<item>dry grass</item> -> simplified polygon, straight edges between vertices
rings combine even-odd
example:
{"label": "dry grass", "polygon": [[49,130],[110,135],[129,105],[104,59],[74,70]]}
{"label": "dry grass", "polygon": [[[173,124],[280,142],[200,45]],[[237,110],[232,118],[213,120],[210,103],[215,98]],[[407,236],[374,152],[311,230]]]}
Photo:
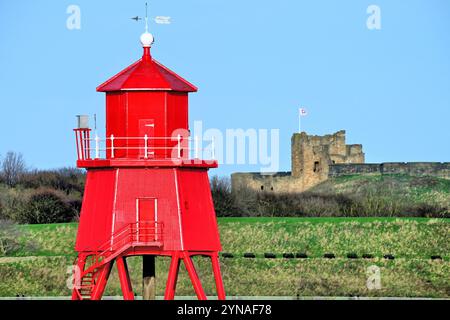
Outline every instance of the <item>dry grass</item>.
{"label": "dry grass", "polygon": [[[311,257],[307,259],[268,259],[220,258],[227,295],[254,296],[394,296],[417,297],[450,297],[450,279],[449,244],[450,224],[447,219],[369,219],[322,218],[308,219],[284,218],[227,218],[219,220],[223,250],[231,253],[256,252],[260,257],[263,252],[305,252]],[[22,294],[28,296],[69,296],[71,291],[66,287],[67,269],[73,262],[73,248],[77,224],[21,226],[39,246],[39,250],[35,255],[42,255],[33,259],[21,258],[3,258],[0,264],[0,296],[14,296]],[[214,295],[215,291],[209,260],[199,257],[194,260],[207,295]],[[365,284],[367,266],[376,265],[381,269],[382,290],[368,290]],[[139,294],[141,290],[142,263],[140,257],[129,258],[129,263],[134,291]],[[169,263],[168,258],[157,258],[157,295],[163,295]],[[176,294],[193,296],[194,293],[185,269],[182,267]],[[117,273],[114,267],[105,295],[120,295],[120,288]],[[370,253],[375,255],[375,259],[348,259],[344,258],[350,251],[359,255]],[[319,258],[327,251],[336,254],[336,259]],[[396,258],[390,261],[379,257],[388,253],[393,254]],[[430,255],[442,255],[443,260],[430,260]],[[17,254],[24,257],[33,255],[24,251]]]}
{"label": "dry grass", "polygon": [[[324,259],[270,260],[242,259],[220,259],[225,287],[229,296],[381,296],[404,297],[450,297],[449,262],[414,259],[397,259],[393,261],[378,259],[370,260]],[[24,260],[12,263],[0,264],[0,291],[2,296],[14,296],[18,295],[33,296],[70,296],[70,290],[66,288],[67,268],[72,262],[68,257],[38,258],[31,261]],[[199,258],[194,260],[198,268],[200,277],[207,295],[216,295],[208,260]],[[134,290],[138,296],[141,291],[141,257],[129,258],[130,269]],[[367,267],[377,265],[381,271],[381,290],[368,290],[366,286],[367,277],[366,273]],[[163,295],[169,262],[166,258],[157,259],[157,295]],[[183,296],[191,296],[195,295],[184,267],[180,267],[181,272],[177,288],[177,294]],[[120,287],[115,267],[104,295],[120,295]]]}
{"label": "dry grass", "polygon": [[355,253],[359,256],[366,253],[381,257],[385,254],[392,254],[396,257],[421,258],[428,258],[432,255],[440,255],[446,258],[450,258],[450,243],[448,239],[450,232],[450,224],[448,220],[438,219],[349,219],[321,220],[321,218],[309,219],[286,218],[282,219],[268,219],[260,223],[258,218],[250,218],[246,220],[228,218],[220,222],[220,228],[223,250],[227,252],[255,252],[259,253],[270,252],[282,253],[287,252],[304,252],[310,256],[321,257],[325,253],[330,252],[342,257],[349,253]]}

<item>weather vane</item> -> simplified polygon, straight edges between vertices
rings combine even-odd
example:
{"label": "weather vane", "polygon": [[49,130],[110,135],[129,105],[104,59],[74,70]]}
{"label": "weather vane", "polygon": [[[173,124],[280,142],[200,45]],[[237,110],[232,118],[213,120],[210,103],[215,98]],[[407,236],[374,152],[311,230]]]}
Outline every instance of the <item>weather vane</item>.
{"label": "weather vane", "polygon": [[[146,1],[145,6],[145,18],[137,16],[131,18],[131,19],[136,21],[137,22],[144,19],[145,21],[145,32],[148,32],[148,5]],[[171,22],[171,17],[167,16],[156,16],[154,19],[155,23],[160,24],[170,24]]]}

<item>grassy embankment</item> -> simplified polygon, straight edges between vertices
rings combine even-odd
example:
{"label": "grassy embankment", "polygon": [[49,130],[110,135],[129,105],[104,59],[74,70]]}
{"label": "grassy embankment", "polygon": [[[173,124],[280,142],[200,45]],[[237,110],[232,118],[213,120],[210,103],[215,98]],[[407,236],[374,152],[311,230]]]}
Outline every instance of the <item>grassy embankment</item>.
{"label": "grassy embankment", "polygon": [[441,178],[426,176],[412,176],[404,174],[368,174],[364,175],[348,175],[330,179],[311,189],[311,192],[348,195],[360,199],[367,210],[373,214],[381,210],[389,210],[394,216],[403,215],[407,216],[419,208],[419,212],[415,211],[414,214],[422,214],[425,216],[432,213],[425,211],[430,210],[434,210],[449,214],[450,212],[450,180]]}
{"label": "grassy embankment", "polygon": [[304,192],[283,194],[276,191],[252,191],[246,188],[239,190],[238,197],[228,196],[229,189],[225,181],[217,180],[212,186],[216,209],[221,216],[270,217],[414,217],[437,218],[450,218],[450,180],[441,178],[425,176],[413,176],[402,174],[367,174],[363,175],[351,175],[331,178]]}
{"label": "grassy embankment", "polygon": [[[220,258],[227,295],[254,296],[310,296],[314,295],[329,296],[371,296],[450,297],[450,221],[446,219],[345,218],[220,218],[219,224],[224,252],[235,253],[235,258]],[[54,224],[50,225],[21,225],[23,241],[27,239],[37,246],[33,249],[22,249],[0,259],[0,296],[14,296],[19,293],[28,296],[66,296],[71,294],[66,287],[67,269],[75,258],[73,250],[77,224]],[[195,258],[207,295],[214,295],[214,287],[209,264],[204,258]],[[366,288],[367,266],[377,265],[381,271],[381,290],[370,290]],[[157,294],[162,296],[169,262],[166,258],[157,259]],[[140,294],[141,257],[128,259],[135,291]],[[195,295],[185,271],[182,267],[176,294],[183,295]],[[280,254],[287,252],[308,254],[309,259],[260,259],[265,252]],[[105,295],[120,295],[120,287],[114,268]],[[345,256],[354,252],[359,258],[364,254],[373,254],[373,259],[349,259]],[[239,256],[245,252],[257,253],[257,259],[245,259]],[[336,259],[323,259],[323,253],[335,253]],[[440,255],[444,260],[430,260],[431,255]],[[396,258],[390,261],[382,257],[389,253]]]}

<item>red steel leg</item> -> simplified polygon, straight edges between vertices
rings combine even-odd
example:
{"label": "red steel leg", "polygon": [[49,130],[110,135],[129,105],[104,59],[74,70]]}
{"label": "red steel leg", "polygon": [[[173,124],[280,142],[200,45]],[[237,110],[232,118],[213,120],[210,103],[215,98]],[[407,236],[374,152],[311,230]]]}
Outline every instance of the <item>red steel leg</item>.
{"label": "red steel leg", "polygon": [[133,292],[128,269],[126,261],[124,257],[118,257],[117,259],[116,257],[116,262],[118,270],[118,273],[124,300],[134,300],[134,292]]}
{"label": "red steel leg", "polygon": [[194,287],[194,289],[199,300],[206,300],[206,296],[202,287],[200,280],[196,271],[194,265],[188,252],[184,251],[183,254],[183,260]]}
{"label": "red steel leg", "polygon": [[81,275],[84,269],[84,268],[86,261],[86,256],[83,254],[79,254],[77,261],[77,265],[75,266],[78,270],[74,270],[74,280],[73,278],[74,284],[73,282],[74,287],[72,291],[72,300],[80,300],[78,289],[76,289],[76,286],[80,285],[81,281]]}
{"label": "red steel leg", "polygon": [[178,277],[180,262],[179,252],[176,252],[172,254],[171,262],[169,270],[169,273],[166,285],[166,289],[164,299],[167,300],[173,300],[175,295],[176,286]]}
{"label": "red steel leg", "polygon": [[97,281],[91,296],[91,300],[100,300],[104,292],[108,278],[110,274],[113,262],[109,262],[102,266],[98,276]]}
{"label": "red steel leg", "polygon": [[220,300],[225,300],[226,298],[224,287],[221,274],[220,266],[218,258],[218,252],[216,252],[211,255],[211,259],[214,276],[215,280],[217,293],[219,301]]}

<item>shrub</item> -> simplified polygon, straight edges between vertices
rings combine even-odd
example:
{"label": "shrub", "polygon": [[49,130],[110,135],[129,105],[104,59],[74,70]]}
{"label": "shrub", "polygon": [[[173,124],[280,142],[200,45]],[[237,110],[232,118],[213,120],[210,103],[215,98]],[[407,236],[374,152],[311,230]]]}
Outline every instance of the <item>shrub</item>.
{"label": "shrub", "polygon": [[21,185],[26,188],[39,189],[37,188],[46,187],[63,191],[67,194],[69,194],[74,191],[82,194],[84,190],[84,184],[85,176],[82,170],[74,168],[63,168],[56,170],[50,170],[44,171],[36,170],[28,172],[22,176]]}
{"label": "shrub", "polygon": [[410,207],[408,211],[410,211],[412,216],[416,216],[430,218],[446,218],[450,216],[449,214],[449,210],[446,208],[439,206],[441,205],[430,203],[420,203],[414,205]]}
{"label": "shrub", "polygon": [[434,187],[438,185],[438,180],[436,177],[426,176],[420,176],[416,177],[413,177],[410,182],[410,186],[413,187],[426,188],[430,188]]}
{"label": "shrub", "polygon": [[0,256],[10,256],[19,253],[28,252],[34,253],[38,250],[39,246],[27,236],[27,232],[22,229],[17,228],[17,227],[11,220],[0,219]]}
{"label": "shrub", "polygon": [[4,220],[0,220],[0,256],[4,256],[18,250],[20,247],[18,231],[10,221]]}
{"label": "shrub", "polygon": [[2,208],[1,210],[0,219],[4,219],[8,220],[19,221],[18,217],[23,213],[23,209],[26,203],[26,199],[28,195],[28,192],[24,190],[17,190],[16,188],[12,188],[0,187],[0,200]]}
{"label": "shrub", "polygon": [[329,217],[335,215],[340,215],[340,210],[338,202],[336,200],[335,196],[310,194],[304,194],[298,196],[298,205],[300,209],[304,216],[321,217]]}
{"label": "shrub", "polygon": [[245,201],[242,198],[243,192],[248,194],[252,191],[246,190],[239,190],[240,195],[235,205],[240,208],[240,214],[244,216],[303,216],[307,217],[326,216],[356,215],[355,211],[358,210],[359,204],[355,203],[352,199],[346,196],[337,194],[332,195],[314,193],[280,194],[276,194],[268,192],[253,192],[253,195],[248,196]]}
{"label": "shrub", "polygon": [[64,199],[62,195],[52,190],[46,189],[35,191],[30,197],[24,208],[22,215],[20,215],[19,220],[22,223],[37,224],[52,223],[69,222],[73,220],[76,214],[76,212],[70,205],[66,199]]}
{"label": "shrub", "polygon": [[212,196],[215,208],[216,214],[219,216],[233,216],[237,210],[235,203],[234,198],[231,192],[231,183],[229,178],[223,177],[213,176],[210,181]]}

